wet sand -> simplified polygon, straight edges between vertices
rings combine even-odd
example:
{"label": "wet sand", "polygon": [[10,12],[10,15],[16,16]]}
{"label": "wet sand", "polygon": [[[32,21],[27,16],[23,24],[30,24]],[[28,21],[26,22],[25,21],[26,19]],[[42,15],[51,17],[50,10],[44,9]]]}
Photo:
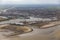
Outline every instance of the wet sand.
{"label": "wet sand", "polygon": [[43,29],[33,28],[33,31],[29,33],[22,34],[15,36],[7,37],[3,35],[5,33],[1,32],[0,33],[0,40],[60,40],[60,25],[53,27],[45,29]]}

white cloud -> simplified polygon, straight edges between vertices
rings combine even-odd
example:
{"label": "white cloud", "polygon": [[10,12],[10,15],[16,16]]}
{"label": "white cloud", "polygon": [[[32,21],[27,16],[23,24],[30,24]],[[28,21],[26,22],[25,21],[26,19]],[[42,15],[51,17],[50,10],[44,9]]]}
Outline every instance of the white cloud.
{"label": "white cloud", "polygon": [[2,4],[58,4],[58,1],[60,0],[1,0],[0,4],[1,3]]}

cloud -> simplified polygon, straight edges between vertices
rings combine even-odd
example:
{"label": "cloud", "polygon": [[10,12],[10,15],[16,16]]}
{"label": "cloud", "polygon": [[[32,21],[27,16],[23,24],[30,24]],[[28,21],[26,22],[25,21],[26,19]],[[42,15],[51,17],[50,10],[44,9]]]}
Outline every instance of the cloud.
{"label": "cloud", "polygon": [[58,0],[1,0],[0,4],[1,3],[2,4],[58,4]]}

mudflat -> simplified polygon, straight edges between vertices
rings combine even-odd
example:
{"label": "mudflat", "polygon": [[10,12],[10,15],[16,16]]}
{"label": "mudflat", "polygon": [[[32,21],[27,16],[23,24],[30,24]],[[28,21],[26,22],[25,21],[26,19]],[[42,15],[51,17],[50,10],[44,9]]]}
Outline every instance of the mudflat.
{"label": "mudflat", "polygon": [[7,33],[5,32],[0,32],[0,40],[60,40],[60,25],[57,25],[57,26],[45,29],[40,29],[31,27],[33,28],[33,31],[28,33],[18,35],[9,37],[4,36],[4,33]]}

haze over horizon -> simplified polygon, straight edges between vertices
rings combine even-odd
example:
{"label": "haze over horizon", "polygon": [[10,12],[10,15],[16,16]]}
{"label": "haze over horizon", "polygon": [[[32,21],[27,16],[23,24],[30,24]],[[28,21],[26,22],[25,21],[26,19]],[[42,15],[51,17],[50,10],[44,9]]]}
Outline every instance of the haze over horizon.
{"label": "haze over horizon", "polygon": [[59,0],[0,0],[0,4],[59,4]]}

